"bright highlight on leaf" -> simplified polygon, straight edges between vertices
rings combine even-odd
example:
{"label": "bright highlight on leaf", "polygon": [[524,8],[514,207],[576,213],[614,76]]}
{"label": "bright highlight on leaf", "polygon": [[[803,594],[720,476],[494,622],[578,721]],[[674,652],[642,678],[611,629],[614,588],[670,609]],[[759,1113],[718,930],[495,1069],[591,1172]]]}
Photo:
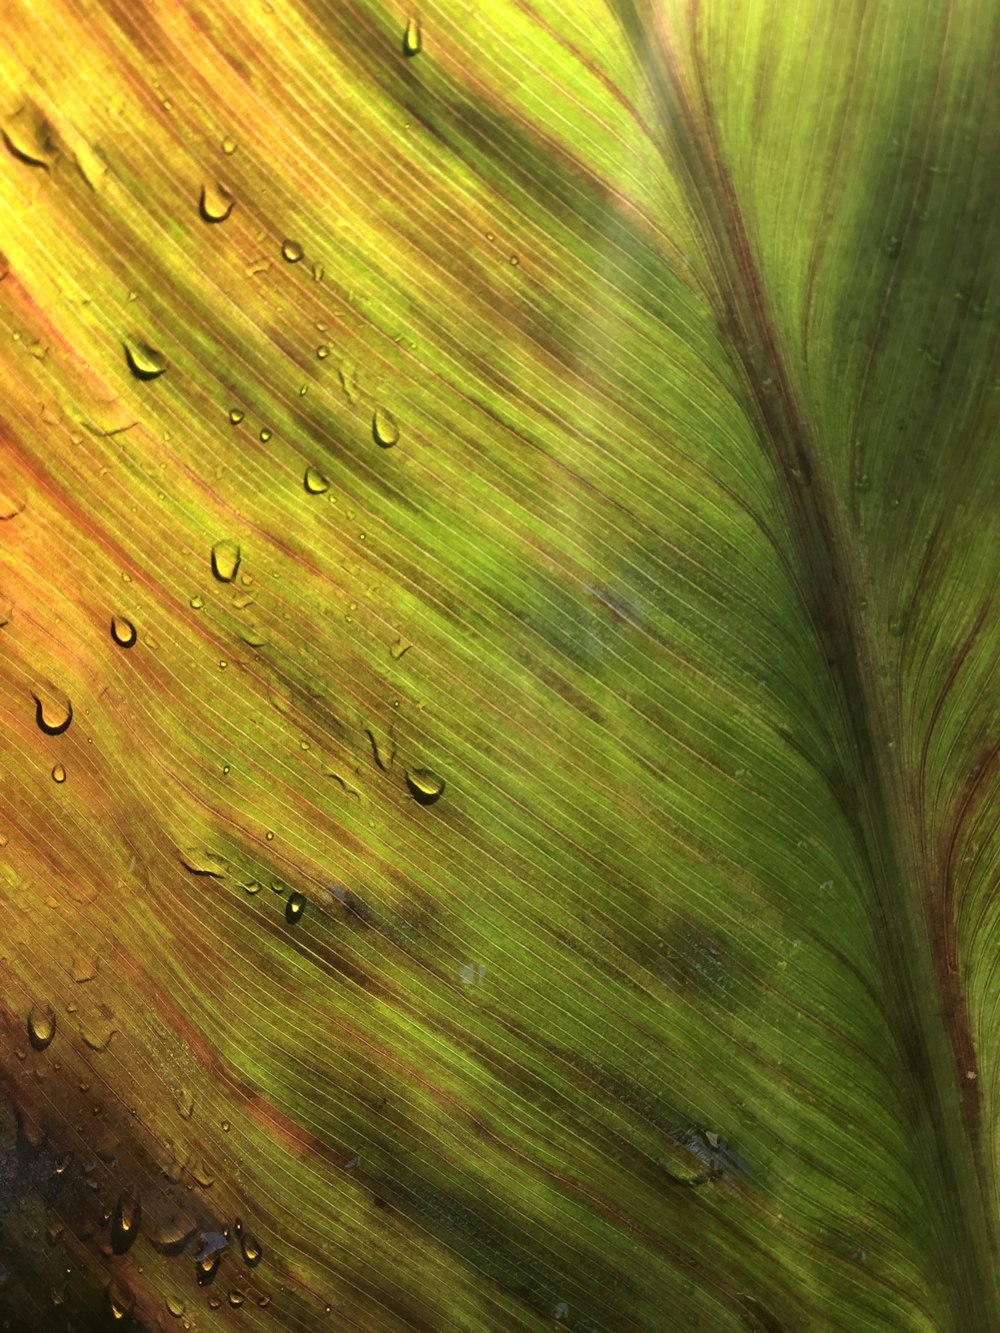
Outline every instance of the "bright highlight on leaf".
{"label": "bright highlight on leaf", "polygon": [[199,1329],[630,1333],[995,1333],[1000,1327],[998,1191],[998,837],[1000,134],[996,3],[846,4],[657,0],[330,5],[10,0],[0,45],[0,890],[0,1323],[26,1330]]}

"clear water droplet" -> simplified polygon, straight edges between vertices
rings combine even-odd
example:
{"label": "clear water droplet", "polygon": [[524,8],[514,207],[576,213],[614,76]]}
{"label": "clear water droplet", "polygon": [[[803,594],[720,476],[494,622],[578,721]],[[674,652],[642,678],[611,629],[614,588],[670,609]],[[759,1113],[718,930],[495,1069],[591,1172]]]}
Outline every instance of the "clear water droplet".
{"label": "clear water droplet", "polygon": [[0,129],[5,143],[11,154],[28,165],[50,169],[59,154],[51,127],[42,112],[34,103],[26,102],[12,115],[6,117]]}
{"label": "clear water droplet", "polygon": [[411,648],[412,644],[400,636],[393,643],[390,647],[390,652],[391,656],[394,660],[398,660]]}
{"label": "clear water droplet", "polygon": [[399,428],[393,416],[383,408],[377,406],[373,415],[372,431],[374,440],[380,447],[387,448],[394,446],[399,438]]}
{"label": "clear water droplet", "polygon": [[61,697],[49,691],[44,698],[37,694],[32,695],[36,705],[36,725],[47,735],[59,735],[66,731],[72,722],[73,714],[72,703],[66,696]]}
{"label": "clear water droplet", "polygon": [[61,784],[66,781],[66,772],[65,767],[61,764],[55,764],[51,771],[51,776],[55,782]]}
{"label": "clear water droplet", "polygon": [[231,1307],[238,1308],[244,1304],[245,1300],[244,1294],[236,1289],[230,1289],[228,1296],[228,1300]]}
{"label": "clear water droplet", "polygon": [[302,260],[304,254],[303,247],[296,241],[290,239],[286,239],[282,242],[281,251],[282,255],[285,260],[290,263],[296,263]]}
{"label": "clear water droplet", "polygon": [[233,425],[239,425],[244,419],[244,412],[238,408],[231,408],[228,414],[229,421]]}
{"label": "clear water droplet", "polygon": [[219,182],[206,182],[202,184],[199,200],[199,212],[203,220],[211,224],[220,223],[229,218],[235,205],[235,200],[232,194]]}
{"label": "clear water droplet", "polygon": [[133,623],[128,619],[122,616],[114,615],[111,620],[110,628],[113,641],[120,646],[127,649],[133,647],[137,640],[137,632]]}
{"label": "clear water droplet", "polygon": [[225,540],[217,542],[212,548],[211,555],[211,566],[214,577],[221,582],[231,582],[236,576],[241,561],[241,551],[239,545],[232,541]]}
{"label": "clear water droplet", "polygon": [[322,360],[328,358],[330,351],[329,346],[325,344],[321,344],[317,346],[316,351],[317,358]]}
{"label": "clear water droplet", "polygon": [[269,442],[272,437],[272,432],[266,428],[262,428],[259,433],[260,440],[265,443]]}
{"label": "clear water droplet", "polygon": [[194,594],[189,600],[189,604],[192,609],[198,610],[203,609],[206,600],[199,594]]}
{"label": "clear water droplet", "polygon": [[239,1233],[242,1252],[246,1264],[251,1267],[256,1266],[262,1258],[262,1248],[256,1237],[241,1228]]}
{"label": "clear water droplet", "polygon": [[173,1317],[178,1318],[182,1317],[185,1312],[185,1303],[179,1296],[171,1295],[166,1298],[166,1307],[168,1311]]}
{"label": "clear water droplet", "polygon": [[408,20],[403,37],[403,54],[408,57],[416,56],[422,50],[422,34],[419,18],[412,17]]}
{"label": "clear water droplet", "polygon": [[315,495],[325,493],[329,488],[329,480],[316,469],[310,466],[306,468],[304,476],[304,488],[310,494]]}
{"label": "clear water droplet", "polygon": [[222,141],[221,147],[223,152],[227,155],[231,155],[235,153],[237,149],[237,142],[231,137],[227,136]]}
{"label": "clear water droplet", "polygon": [[98,975],[99,961],[96,955],[76,954],[71,961],[70,974],[74,982],[82,984],[94,979]]}
{"label": "clear water droplet", "polygon": [[168,369],[168,362],[163,353],[145,342],[124,342],[123,347],[128,367],[135,378],[145,381],[152,380],[162,375]]}
{"label": "clear water droplet", "polygon": [[416,768],[406,770],[406,782],[411,793],[420,804],[431,804],[438,800],[445,790],[445,782],[439,775],[429,768]]}
{"label": "clear water droplet", "polygon": [[43,1050],[51,1044],[56,1032],[56,1015],[49,1005],[33,1007],[29,1013],[27,1023],[29,1039],[32,1046],[37,1050]]}
{"label": "clear water droplet", "polygon": [[226,874],[226,862],[210,849],[202,846],[192,846],[180,849],[178,855],[183,865],[191,872],[198,875],[220,878]]}
{"label": "clear water droplet", "polygon": [[116,1204],[111,1229],[111,1240],[112,1248],[116,1254],[124,1254],[133,1244],[138,1234],[141,1217],[141,1206],[138,1199],[130,1194],[125,1193],[120,1195]]}
{"label": "clear water droplet", "polygon": [[98,1013],[89,1017],[81,1023],[80,1034],[85,1044],[92,1050],[102,1052],[107,1049],[116,1031],[113,1022],[102,1014]]}
{"label": "clear water droplet", "polygon": [[301,918],[305,909],[306,901],[305,895],[299,892],[294,892],[290,894],[286,904],[285,916],[288,924],[296,924]]}
{"label": "clear water droplet", "polygon": [[260,648],[266,645],[268,641],[265,635],[256,627],[248,627],[240,630],[240,639],[247,645],[253,648]]}
{"label": "clear water droplet", "polygon": [[314,281],[319,282],[321,281],[324,275],[324,267],[321,263],[317,262],[312,265],[312,274]]}

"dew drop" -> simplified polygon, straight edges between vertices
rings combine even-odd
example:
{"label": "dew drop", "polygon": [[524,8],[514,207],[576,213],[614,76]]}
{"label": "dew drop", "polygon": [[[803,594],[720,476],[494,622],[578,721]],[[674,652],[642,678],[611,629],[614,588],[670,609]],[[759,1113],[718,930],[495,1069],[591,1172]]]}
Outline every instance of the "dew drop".
{"label": "dew drop", "polygon": [[262,1257],[262,1248],[258,1240],[250,1233],[240,1230],[240,1242],[244,1260],[248,1266],[253,1267],[259,1263]]}
{"label": "dew drop", "polygon": [[231,215],[235,204],[235,199],[221,183],[215,182],[204,182],[201,188],[199,203],[199,212],[204,221],[211,224],[223,222]]}
{"label": "dew drop", "polygon": [[137,640],[137,632],[133,623],[125,617],[113,615],[110,624],[111,636],[116,644],[127,649],[133,647]]}
{"label": "dew drop", "polygon": [[406,770],[406,782],[411,793],[419,803],[427,805],[434,803],[443,793],[446,786],[444,780],[432,770],[425,768],[416,768]]}
{"label": "dew drop", "polygon": [[236,140],[228,136],[222,140],[221,148],[226,155],[231,155],[235,153],[237,148]]}
{"label": "dew drop", "polygon": [[218,878],[224,877],[226,870],[226,863],[220,856],[209,848],[201,846],[190,846],[179,849],[178,854],[182,864],[193,874]]}
{"label": "dew drop", "polygon": [[254,895],[260,892],[261,886],[256,880],[250,880],[242,886],[247,894]]}
{"label": "dew drop", "polygon": [[211,565],[213,574],[219,582],[231,582],[235,577],[239,567],[241,558],[241,552],[238,544],[228,540],[223,540],[213,545],[211,553]]}
{"label": "dew drop", "polygon": [[312,265],[312,274],[314,281],[319,282],[321,281],[324,275],[324,268],[322,264],[317,262]]}
{"label": "dew drop", "polygon": [[185,1312],[185,1305],[182,1299],[177,1296],[168,1296],[165,1303],[168,1311],[173,1317],[178,1318],[182,1317]]}
{"label": "dew drop", "polygon": [[111,1234],[112,1248],[116,1254],[124,1254],[133,1244],[137,1236],[141,1219],[141,1207],[138,1199],[129,1194],[121,1194],[118,1199],[112,1221]]}
{"label": "dew drop", "polygon": [[373,438],[378,445],[384,448],[392,447],[397,443],[399,436],[399,428],[393,416],[381,407],[376,407],[373,416]]}
{"label": "dew drop", "polygon": [[66,781],[66,772],[65,767],[61,764],[56,764],[51,771],[51,776],[55,782],[61,784]]}
{"label": "dew drop", "polygon": [[55,1035],[56,1027],[56,1016],[51,1007],[46,1005],[32,1008],[28,1016],[27,1024],[30,1043],[37,1050],[43,1050],[50,1045]]}
{"label": "dew drop", "polygon": [[125,342],[123,346],[128,367],[135,378],[145,381],[152,380],[160,376],[166,371],[168,364],[163,353],[144,342]]}
{"label": "dew drop", "polygon": [[48,735],[59,735],[67,730],[73,718],[72,702],[67,698],[50,695],[44,700],[37,694],[32,694],[36,704],[36,723],[41,731]]}
{"label": "dew drop", "polygon": [[205,1286],[211,1284],[215,1277],[220,1263],[220,1256],[216,1251],[196,1260],[195,1268],[196,1280],[199,1286]]}
{"label": "dew drop", "polygon": [[412,57],[420,53],[422,46],[422,34],[419,19],[411,17],[408,21],[404,32],[402,49],[405,56]]}
{"label": "dew drop", "polygon": [[102,1052],[108,1048],[112,1038],[117,1030],[111,1021],[102,1016],[93,1016],[81,1023],[80,1034],[85,1044],[92,1050]]}
{"label": "dew drop", "polygon": [[58,154],[52,130],[46,118],[35,104],[28,102],[21,106],[17,112],[5,118],[2,127],[3,140],[11,154],[28,165],[50,169]]}
{"label": "dew drop", "polygon": [[205,604],[204,598],[199,594],[195,594],[189,599],[189,604],[192,609],[199,610],[203,608]]}
{"label": "dew drop", "polygon": [[400,636],[394,641],[390,647],[390,654],[393,660],[398,660],[412,647],[411,643]]}
{"label": "dew drop", "polygon": [[272,432],[266,428],[262,428],[259,434],[260,441],[265,443],[269,442],[272,437]]}
{"label": "dew drop", "polygon": [[324,344],[320,344],[316,349],[316,354],[318,359],[325,359],[329,356],[330,350],[328,345]]}
{"label": "dew drop", "polygon": [[290,894],[286,904],[285,915],[287,924],[296,924],[301,918],[305,908],[306,902],[305,896],[299,892],[294,892]]}
{"label": "dew drop", "polygon": [[304,476],[304,486],[307,493],[314,495],[325,493],[329,488],[329,480],[316,469],[310,466],[306,468]]}
{"label": "dew drop", "polygon": [[238,408],[231,408],[228,414],[229,421],[233,425],[238,425],[244,420],[244,412]]}
{"label": "dew drop", "polygon": [[99,959],[94,955],[77,954],[73,957],[70,968],[70,974],[75,983],[82,984],[92,980],[97,976],[99,968]]}
{"label": "dew drop", "polygon": [[242,642],[253,648],[260,648],[266,645],[268,641],[265,635],[256,627],[248,627],[240,630],[240,638]]}
{"label": "dew drop", "polygon": [[302,260],[304,254],[303,247],[296,241],[290,239],[286,239],[282,242],[281,251],[282,255],[285,260],[290,263],[296,263]]}
{"label": "dew drop", "polygon": [[231,1307],[238,1308],[244,1304],[245,1300],[244,1294],[236,1289],[230,1289],[228,1296],[228,1300]]}

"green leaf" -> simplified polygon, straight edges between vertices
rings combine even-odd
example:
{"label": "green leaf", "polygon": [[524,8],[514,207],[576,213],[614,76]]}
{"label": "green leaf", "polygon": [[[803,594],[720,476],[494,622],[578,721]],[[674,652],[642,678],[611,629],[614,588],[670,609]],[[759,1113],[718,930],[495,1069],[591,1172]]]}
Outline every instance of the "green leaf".
{"label": "green leaf", "polygon": [[156,1327],[403,1330],[889,1330],[988,1333],[1000,1326],[997,1257],[997,796],[998,14],[995,4],[488,3],[156,6],[12,0],[0,52],[0,724],[7,776],[1,799],[0,1307],[13,1328]]}

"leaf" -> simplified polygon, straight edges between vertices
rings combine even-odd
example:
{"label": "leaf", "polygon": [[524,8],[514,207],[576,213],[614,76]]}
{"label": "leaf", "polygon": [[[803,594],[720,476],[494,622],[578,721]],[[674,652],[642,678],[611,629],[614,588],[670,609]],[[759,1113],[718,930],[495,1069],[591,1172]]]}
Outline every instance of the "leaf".
{"label": "leaf", "polygon": [[12,1327],[162,1327],[183,1316],[200,1328],[422,1330],[894,1330],[985,1333],[1000,1326],[997,1268],[997,367],[996,6],[686,5],[635,0],[389,6],[81,6],[14,0],[0,52],[1,491],[18,502],[0,532],[0,697],[7,780],[0,803],[2,905],[0,1304]]}

